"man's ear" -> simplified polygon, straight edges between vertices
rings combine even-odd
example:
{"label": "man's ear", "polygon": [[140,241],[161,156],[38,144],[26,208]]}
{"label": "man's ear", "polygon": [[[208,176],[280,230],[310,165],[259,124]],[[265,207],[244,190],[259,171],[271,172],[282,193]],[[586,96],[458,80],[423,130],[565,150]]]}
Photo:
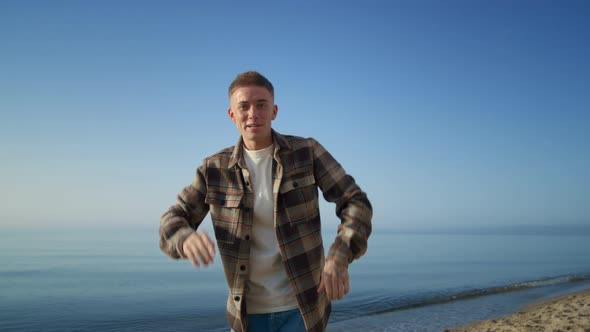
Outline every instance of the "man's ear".
{"label": "man's ear", "polygon": [[274,104],[272,114],[272,118],[270,119],[274,120],[276,117],[278,113],[278,107],[279,106],[275,105]]}
{"label": "man's ear", "polygon": [[231,121],[235,123],[236,122],[235,119],[234,114],[231,108],[232,107],[229,107],[227,113],[228,111],[228,116],[230,117]]}

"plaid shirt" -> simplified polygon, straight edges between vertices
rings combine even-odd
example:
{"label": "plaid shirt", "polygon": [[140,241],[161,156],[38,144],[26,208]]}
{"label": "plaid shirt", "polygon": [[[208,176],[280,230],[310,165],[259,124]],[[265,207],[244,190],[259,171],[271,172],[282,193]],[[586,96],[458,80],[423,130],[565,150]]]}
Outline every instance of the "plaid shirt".
{"label": "plaid shirt", "polygon": [[[332,308],[325,292],[317,293],[325,260],[322,240],[317,187],[321,189],[325,200],[336,203],[336,214],[341,220],[336,238],[329,250],[327,259],[333,259],[345,266],[365,253],[371,229],[372,207],[366,196],[335,159],[314,139],[280,135],[273,130],[274,152],[272,169],[275,231],[283,264],[297,300],[307,331],[324,331]],[[177,204],[169,209],[162,217],[160,224],[160,248],[172,258],[186,258],[182,249],[183,241],[197,229],[208,212],[211,212],[213,226],[229,289],[227,304],[227,318],[232,329],[237,332],[247,332],[247,310],[244,299],[248,276],[254,201],[254,196],[248,170],[243,157],[243,144],[241,138],[234,147],[227,148],[204,160],[203,165],[198,168],[192,184],[186,187],[177,197]]]}

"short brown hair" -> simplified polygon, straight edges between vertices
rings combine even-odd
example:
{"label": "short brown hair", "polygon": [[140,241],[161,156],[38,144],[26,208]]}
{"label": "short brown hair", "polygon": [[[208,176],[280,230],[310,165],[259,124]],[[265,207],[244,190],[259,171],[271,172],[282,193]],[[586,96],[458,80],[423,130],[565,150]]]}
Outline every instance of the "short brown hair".
{"label": "short brown hair", "polygon": [[269,80],[261,74],[255,71],[247,71],[237,75],[237,76],[234,80],[229,87],[228,94],[231,98],[232,93],[239,88],[247,86],[258,86],[266,88],[274,98],[274,90],[273,86]]}

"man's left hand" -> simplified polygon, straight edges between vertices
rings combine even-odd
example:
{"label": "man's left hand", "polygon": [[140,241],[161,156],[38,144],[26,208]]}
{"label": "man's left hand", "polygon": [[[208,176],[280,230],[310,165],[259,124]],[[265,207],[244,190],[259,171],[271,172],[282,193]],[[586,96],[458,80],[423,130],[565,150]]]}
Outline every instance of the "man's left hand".
{"label": "man's left hand", "polygon": [[322,273],[320,285],[318,289],[318,294],[325,289],[328,300],[341,300],[350,290],[348,267],[341,264],[339,264],[332,260],[327,260]]}

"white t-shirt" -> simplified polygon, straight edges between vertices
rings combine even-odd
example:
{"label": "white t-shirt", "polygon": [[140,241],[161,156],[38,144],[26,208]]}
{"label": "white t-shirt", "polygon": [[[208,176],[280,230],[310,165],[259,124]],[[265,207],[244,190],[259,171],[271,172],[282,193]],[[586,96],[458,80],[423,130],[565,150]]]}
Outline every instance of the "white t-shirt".
{"label": "white t-shirt", "polygon": [[272,167],[274,144],[270,146],[261,150],[247,150],[244,146],[244,156],[249,172],[254,194],[253,225],[252,230],[250,255],[249,278],[245,299],[247,308],[249,314],[278,312],[299,308],[288,279],[279,251],[274,225],[272,178]]}

